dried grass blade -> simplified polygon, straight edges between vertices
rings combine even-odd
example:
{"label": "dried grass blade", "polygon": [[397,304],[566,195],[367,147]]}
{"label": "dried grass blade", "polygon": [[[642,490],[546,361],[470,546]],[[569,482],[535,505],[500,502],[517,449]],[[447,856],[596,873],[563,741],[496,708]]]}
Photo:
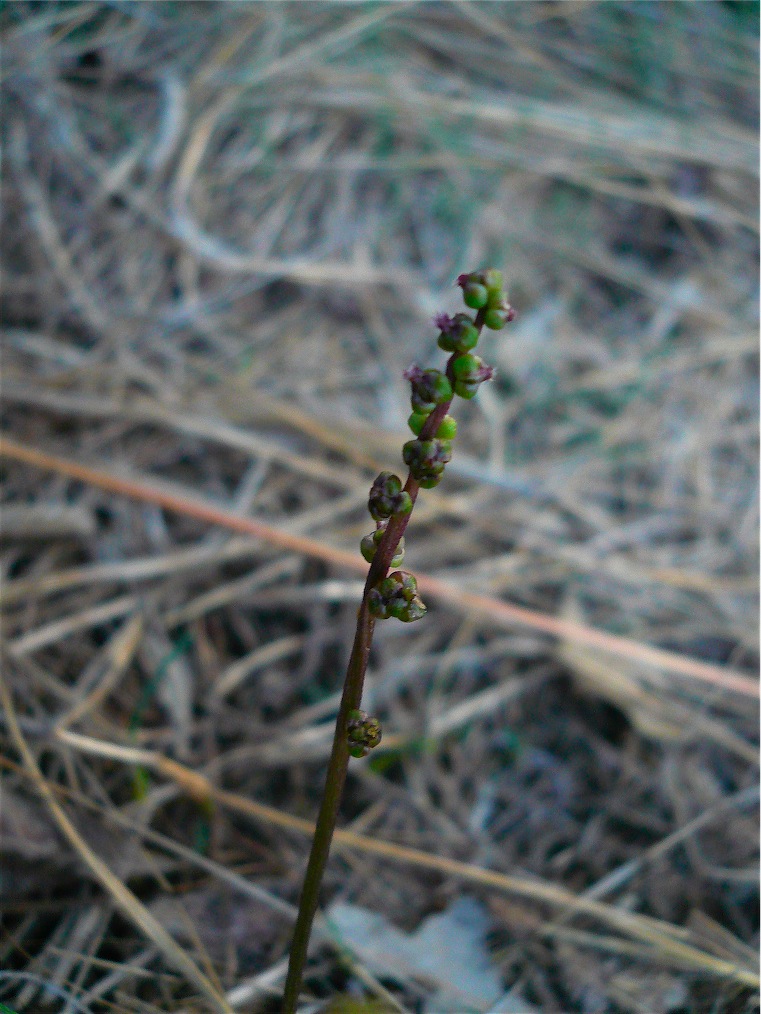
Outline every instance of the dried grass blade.
{"label": "dried grass blade", "polygon": [[203,994],[213,1011],[230,1014],[231,1008],[225,998],[198,968],[185,952],[147,910],[137,898],[93,851],[84,840],[56,800],[24,738],[16,718],[15,708],[5,682],[0,674],[0,695],[8,728],[40,795],[45,802],[53,819],[70,844],[125,917],[143,933],[162,953],[169,966],[176,969]]}
{"label": "dried grass blade", "polygon": [[[738,963],[718,958],[688,943],[689,933],[680,927],[581,896],[547,882],[508,875],[472,864],[337,828],[334,835],[334,847],[346,848],[439,872],[470,883],[480,884],[516,897],[548,905],[567,918],[576,915],[586,915],[654,948],[653,954],[663,963],[680,968],[688,967],[756,988],[761,982],[757,972]],[[86,751],[132,763],[141,763],[173,781],[195,799],[213,801],[233,811],[267,823],[311,836],[314,830],[314,823],[233,793],[218,789],[202,774],[153,751],[118,748],[91,738],[64,733],[65,741]]]}
{"label": "dried grass blade", "polygon": [[[483,615],[494,621],[511,627],[517,625],[583,644],[746,696],[758,698],[759,682],[738,671],[714,665],[574,622],[454,587],[439,579],[421,574],[418,579],[419,590],[459,609]],[[368,567],[358,555],[332,547],[313,539],[287,532],[251,518],[240,516],[198,498],[167,491],[154,484],[121,477],[102,469],[96,469],[43,452],[0,436],[0,455],[72,477],[110,492],[146,502],[228,529],[253,536],[280,548],[304,554],[365,575]]]}

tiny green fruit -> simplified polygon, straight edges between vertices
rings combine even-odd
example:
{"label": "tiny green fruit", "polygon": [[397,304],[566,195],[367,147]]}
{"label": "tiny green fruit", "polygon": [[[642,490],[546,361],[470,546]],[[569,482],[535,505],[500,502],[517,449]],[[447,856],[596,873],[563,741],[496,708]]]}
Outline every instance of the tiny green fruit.
{"label": "tiny green fruit", "polygon": [[440,424],[435,435],[437,438],[449,441],[455,437],[457,432],[457,422],[453,416],[446,415]]}
{"label": "tiny green fruit", "polygon": [[372,534],[370,534],[362,538],[360,545],[361,554],[368,563],[372,563],[377,551],[377,545]]}
{"label": "tiny green fruit", "polygon": [[498,330],[502,329],[507,321],[507,313],[501,309],[488,309],[484,315],[484,325],[488,328],[494,330]]}
{"label": "tiny green fruit", "polygon": [[479,338],[479,333],[477,328],[472,324],[468,324],[461,327],[456,339],[455,350],[464,353],[469,351],[477,345]]}
{"label": "tiny green fruit", "polygon": [[466,381],[456,381],[455,386],[455,394],[464,399],[467,400],[474,398],[478,391],[478,384],[471,381]]}
{"label": "tiny green fruit", "polygon": [[432,390],[434,400],[436,404],[443,404],[451,399],[452,395],[452,390],[451,385],[447,377],[443,374],[433,377]]}
{"label": "tiny green fruit", "polygon": [[465,354],[455,359],[452,363],[452,370],[456,381],[472,376],[478,368],[479,362],[475,356],[469,354]]}
{"label": "tiny green fruit", "polygon": [[486,287],[476,282],[469,282],[464,286],[463,293],[463,299],[466,305],[472,309],[478,310],[484,307],[487,303],[489,294]]}
{"label": "tiny green fruit", "polygon": [[503,277],[501,272],[495,269],[488,269],[482,273],[482,278],[483,284],[487,289],[490,297],[489,301],[491,304],[491,300],[497,293],[501,297],[503,286]]}
{"label": "tiny green fruit", "polygon": [[413,412],[408,419],[408,425],[410,429],[415,435],[419,435],[429,415],[419,412]]}

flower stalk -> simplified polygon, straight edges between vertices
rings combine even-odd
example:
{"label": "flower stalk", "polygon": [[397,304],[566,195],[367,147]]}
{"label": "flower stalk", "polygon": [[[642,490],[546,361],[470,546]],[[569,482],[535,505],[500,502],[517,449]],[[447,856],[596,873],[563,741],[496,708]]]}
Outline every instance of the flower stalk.
{"label": "flower stalk", "polygon": [[393,617],[409,623],[421,618],[427,610],[418,595],[414,576],[406,571],[388,571],[401,564],[404,550],[403,537],[420,489],[434,488],[439,482],[450,459],[457,423],[448,413],[455,396],[472,399],[481,383],[493,378],[493,369],[472,353],[484,326],[498,331],[516,316],[504,293],[501,273],[492,269],[458,276],[457,284],[462,288],[464,301],[476,314],[437,315],[434,322],[440,331],[438,345],[450,355],[444,372],[412,365],[404,374],[411,385],[411,415],[408,424],[416,438],[403,445],[403,459],[409,470],[404,487],[396,475],[383,471],[372,484],[367,506],[377,528],[362,540],[361,551],[370,564],[357,619],[357,627],[347,669],[323,794],[302,889],[292,943],[283,1000],[283,1014],[295,1014],[314,916],[344,787],[350,757],[365,757],[381,740],[380,723],[359,708],[376,620]]}

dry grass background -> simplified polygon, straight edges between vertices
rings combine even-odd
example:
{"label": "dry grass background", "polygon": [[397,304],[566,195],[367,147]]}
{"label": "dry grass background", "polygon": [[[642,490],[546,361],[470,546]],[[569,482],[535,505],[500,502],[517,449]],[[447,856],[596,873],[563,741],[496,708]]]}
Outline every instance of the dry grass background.
{"label": "dry grass background", "polygon": [[[472,403],[461,403],[455,459],[440,489],[423,494],[409,532],[407,564],[430,580],[430,613],[422,624],[379,626],[367,698],[384,723],[384,746],[353,768],[324,898],[362,904],[408,932],[464,894],[487,912],[489,957],[509,992],[501,1011],[721,1013],[757,1010],[757,442],[757,5],[738,3],[15,3],[3,6],[3,599],[4,603],[1,1000],[19,1012],[275,1010],[304,861],[361,584],[357,564],[368,486],[380,467],[400,468],[407,404],[403,367],[437,361],[432,313],[457,308],[454,276],[485,263],[504,268],[519,321],[483,342],[499,378]],[[423,1010],[430,982],[371,964],[323,930],[307,978],[308,1010],[327,1010],[341,995],[376,1000],[378,1009]],[[482,599],[446,596],[434,579]],[[627,639],[601,646],[592,627]]]}

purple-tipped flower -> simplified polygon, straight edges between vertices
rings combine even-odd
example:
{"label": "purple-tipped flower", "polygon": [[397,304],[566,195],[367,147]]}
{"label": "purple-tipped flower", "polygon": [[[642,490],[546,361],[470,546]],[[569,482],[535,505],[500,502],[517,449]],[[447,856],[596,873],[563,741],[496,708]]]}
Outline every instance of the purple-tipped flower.
{"label": "purple-tipped flower", "polygon": [[452,371],[454,378],[454,390],[457,395],[466,399],[474,398],[480,384],[492,379],[494,375],[494,368],[484,362],[480,357],[467,354],[455,359],[452,364]]}
{"label": "purple-tipped flower", "polygon": [[488,381],[492,380],[495,374],[495,370],[492,366],[481,361],[476,374],[476,379],[479,384]]}
{"label": "purple-tipped flower", "polygon": [[403,378],[413,383],[422,375],[422,368],[416,363],[412,363],[408,368],[403,371]]}
{"label": "purple-tipped flower", "polygon": [[414,363],[404,372],[404,376],[411,384],[412,389],[411,402],[413,410],[418,413],[430,414],[436,406],[450,401],[452,397],[452,390],[450,382],[446,375],[439,370],[433,369],[423,369]]}
{"label": "purple-tipped flower", "polygon": [[462,312],[451,317],[443,313],[436,318],[436,322],[440,329],[438,344],[444,351],[465,353],[475,347],[479,338],[479,332],[470,316]]}

